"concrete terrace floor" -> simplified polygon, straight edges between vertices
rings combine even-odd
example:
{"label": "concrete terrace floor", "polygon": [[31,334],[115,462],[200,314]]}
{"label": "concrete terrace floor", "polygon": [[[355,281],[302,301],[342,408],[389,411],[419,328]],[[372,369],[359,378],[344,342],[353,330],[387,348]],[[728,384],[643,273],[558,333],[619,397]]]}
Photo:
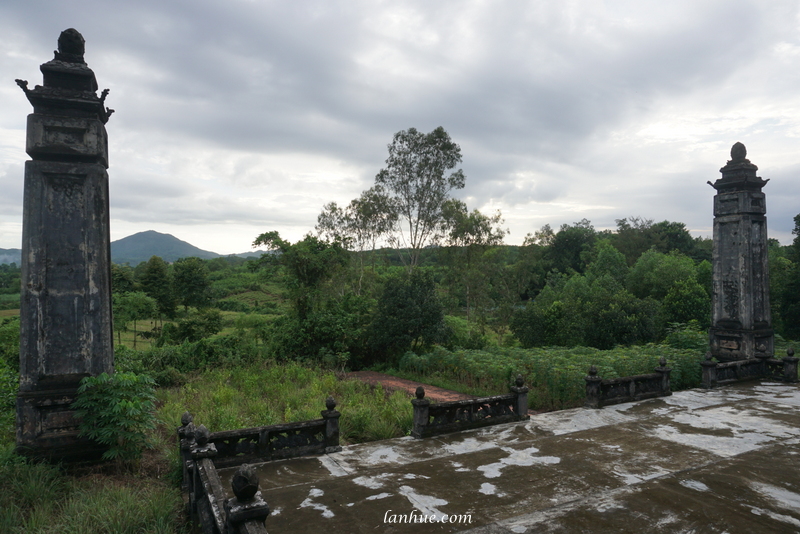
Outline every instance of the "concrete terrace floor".
{"label": "concrete terrace floor", "polygon": [[[259,464],[262,496],[274,511],[265,523],[270,534],[293,533],[301,534],[433,532],[512,533],[588,532],[673,533],[766,533],[800,532],[800,386],[765,381],[711,390],[688,390],[666,397],[595,410],[582,408],[535,415],[531,420],[425,439],[401,438],[344,447],[340,453]],[[411,515],[417,516],[469,515],[472,523],[384,523],[395,514]],[[233,469],[220,471],[224,486],[229,488]]]}

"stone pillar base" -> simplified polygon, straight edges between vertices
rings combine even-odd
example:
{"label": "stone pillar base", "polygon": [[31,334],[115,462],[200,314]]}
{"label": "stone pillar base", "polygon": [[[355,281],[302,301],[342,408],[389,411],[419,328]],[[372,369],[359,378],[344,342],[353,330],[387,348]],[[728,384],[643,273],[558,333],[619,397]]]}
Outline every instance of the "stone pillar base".
{"label": "stone pillar base", "polygon": [[17,413],[16,450],[18,454],[55,461],[67,461],[98,460],[106,449],[87,439],[78,437],[78,422],[69,406],[74,402],[77,388],[60,389],[29,392],[20,392],[17,397]]}
{"label": "stone pillar base", "polygon": [[712,356],[720,362],[735,361],[755,358],[760,356],[765,357],[772,357],[774,353],[774,332],[771,328],[754,330],[734,329],[727,329],[711,327],[709,331],[711,351]]}

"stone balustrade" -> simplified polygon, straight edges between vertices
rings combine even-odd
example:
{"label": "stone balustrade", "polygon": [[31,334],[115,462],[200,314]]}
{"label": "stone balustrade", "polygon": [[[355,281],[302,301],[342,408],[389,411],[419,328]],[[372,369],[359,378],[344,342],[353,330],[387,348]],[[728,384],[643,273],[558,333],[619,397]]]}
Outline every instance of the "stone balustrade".
{"label": "stone balustrade", "polygon": [[597,375],[597,368],[593,364],[590,368],[586,379],[586,407],[595,408],[627,402],[631,402],[645,399],[671,395],[670,382],[670,368],[666,367],[666,361],[663,356],[659,361],[659,366],[654,369],[655,373],[630,376],[612,379],[603,379]]}
{"label": "stone balustrade", "polygon": [[417,387],[416,398],[411,401],[414,408],[412,437],[421,438],[491,425],[529,419],[527,395],[528,389],[524,384],[522,377],[518,375],[510,394],[467,400],[446,402],[433,404],[425,397],[424,387]]}
{"label": "stone balustrade", "polygon": [[712,352],[707,352],[705,360],[701,363],[702,371],[702,385],[707,389],[748,380],[767,378],[780,381],[792,383],[798,381],[798,358],[794,356],[794,348],[788,348],[786,357],[779,359],[764,355],[758,355],[754,358],[721,362],[715,362],[712,358]]}
{"label": "stone balustrade", "polygon": [[[270,512],[258,489],[258,479],[253,468],[247,464],[313,454],[321,454],[339,451],[339,412],[335,410],[336,402],[329,396],[321,419],[276,425],[211,433],[204,425],[196,426],[189,411],[183,414],[180,426],[177,430],[182,471],[182,489],[188,493],[187,511],[192,520],[198,524],[204,534],[265,534],[264,521]],[[235,498],[228,500],[216,469],[239,465],[239,469],[233,478],[232,487]]]}

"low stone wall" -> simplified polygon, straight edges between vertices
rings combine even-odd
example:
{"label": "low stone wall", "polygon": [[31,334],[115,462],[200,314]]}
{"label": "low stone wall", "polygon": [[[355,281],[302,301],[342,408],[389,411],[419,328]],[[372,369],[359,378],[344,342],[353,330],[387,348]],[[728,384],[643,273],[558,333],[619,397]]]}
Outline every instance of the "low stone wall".
{"label": "low stone wall", "polygon": [[227,499],[215,463],[218,452],[215,445],[209,441],[210,433],[203,424],[196,428],[187,412],[182,420],[184,424],[178,431],[181,440],[181,457],[188,458],[184,462],[184,488],[188,493],[187,511],[192,521],[196,523],[204,534],[267,534],[264,523],[270,512],[268,505],[261,497],[258,478],[254,469],[247,464],[242,464],[235,474],[232,480],[233,499]]}
{"label": "low stone wall", "polygon": [[604,406],[647,399],[652,398],[671,395],[670,380],[671,369],[666,366],[666,361],[663,356],[659,362],[659,366],[655,368],[654,373],[611,379],[603,379],[597,376],[597,368],[593,364],[590,368],[586,379],[586,398],[585,407],[600,408]]}
{"label": "low stone wall", "polygon": [[414,407],[413,426],[411,435],[416,438],[420,438],[497,424],[528,419],[527,388],[524,384],[522,377],[518,376],[510,394],[475,399],[432,404],[425,396],[424,388],[418,387],[416,391],[416,398],[411,401]]}
{"label": "low stone wall", "polygon": [[[261,427],[210,433],[204,425],[195,426],[192,416],[187,411],[181,419],[182,426],[177,429],[183,473],[182,489],[188,493],[188,513],[192,520],[199,525],[204,534],[266,534],[264,522],[270,512],[258,489],[258,481],[255,471],[247,464],[278,459],[339,451],[339,412],[335,410],[336,403],[330,396],[326,401],[326,410],[321,411],[322,419]],[[235,498],[228,500],[217,472],[218,468],[238,466],[240,470],[233,476],[232,487]]]}
{"label": "low stone wall", "polygon": [[710,351],[706,355],[705,361],[701,362],[702,372],[702,384],[704,388],[710,389],[715,387],[749,380],[767,378],[791,383],[798,381],[798,358],[794,356],[794,349],[790,348],[787,352],[787,356],[781,359],[774,358],[767,356],[756,356],[756,358],[726,362],[714,362]]}
{"label": "low stone wall", "polygon": [[217,447],[218,455],[215,464],[219,467],[229,467],[248,462],[260,462],[314,454],[321,454],[339,451],[339,421],[340,413],[335,410],[336,403],[330,396],[326,402],[326,410],[321,412],[322,419],[253,428],[217,432],[211,433],[210,440]]}

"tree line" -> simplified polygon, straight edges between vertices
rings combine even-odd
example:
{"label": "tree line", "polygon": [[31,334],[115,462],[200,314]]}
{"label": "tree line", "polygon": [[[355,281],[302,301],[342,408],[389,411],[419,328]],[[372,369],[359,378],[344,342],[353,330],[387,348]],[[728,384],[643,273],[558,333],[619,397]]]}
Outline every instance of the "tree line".
{"label": "tree line", "polygon": [[[332,202],[323,206],[314,230],[293,244],[272,230],[256,237],[253,244],[271,249],[257,261],[224,264],[226,260],[183,259],[170,266],[156,257],[132,270],[114,269],[115,298],[140,300],[117,306],[132,320],[154,312],[160,317],[173,317],[181,305],[183,323],[167,325],[158,336],[174,343],[213,332],[220,320],[209,310],[211,306],[238,311],[255,311],[221,294],[213,296],[212,285],[222,283],[222,271],[253,285],[272,283],[284,288],[285,310],[262,321],[251,321],[259,338],[275,358],[345,362],[357,367],[396,361],[406,350],[424,351],[436,343],[450,347],[481,348],[489,344],[518,344],[524,347],[585,345],[600,348],[660,341],[675,324],[690,324],[697,330],[709,327],[711,295],[711,239],[692,237],[683,223],[632,217],[616,220],[616,229],[599,231],[586,219],[554,229],[548,224],[527,236],[522,246],[505,246],[502,214],[482,214],[451,195],[465,185],[460,148],[441,126],[427,134],[413,128],[396,133],[389,145],[386,166],[377,173],[374,184],[343,208]],[[800,240],[800,214],[795,219],[795,242],[787,247],[769,240],[770,294],[775,328],[781,336],[800,338]]]}

